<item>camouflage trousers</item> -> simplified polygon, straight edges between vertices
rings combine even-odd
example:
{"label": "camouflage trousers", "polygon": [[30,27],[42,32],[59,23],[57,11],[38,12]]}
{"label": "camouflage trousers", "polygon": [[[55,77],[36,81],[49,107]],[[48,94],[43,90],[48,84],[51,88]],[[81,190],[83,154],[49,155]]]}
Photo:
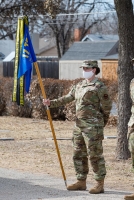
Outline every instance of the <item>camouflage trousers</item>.
{"label": "camouflage trousers", "polygon": [[105,161],[103,156],[103,152],[102,141],[104,139],[103,132],[103,127],[93,127],[83,128],[75,127],[74,131],[73,132],[73,149],[74,147],[73,158],[74,166],[76,174],[78,180],[86,179],[89,171],[88,158],[88,156],[94,173],[94,176],[95,180],[100,180],[104,179],[106,174]]}
{"label": "camouflage trousers", "polygon": [[134,129],[129,135],[128,142],[128,146],[131,153],[132,163],[133,169],[134,167]]}

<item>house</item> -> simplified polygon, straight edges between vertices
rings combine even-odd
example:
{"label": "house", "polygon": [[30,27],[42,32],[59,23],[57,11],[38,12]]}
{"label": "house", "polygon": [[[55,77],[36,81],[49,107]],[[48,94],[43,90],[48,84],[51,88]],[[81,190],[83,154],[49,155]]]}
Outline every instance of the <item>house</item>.
{"label": "house", "polygon": [[82,42],[87,41],[93,41],[91,42],[96,41],[114,41],[112,40],[117,41],[119,40],[119,36],[117,35],[112,35],[98,34],[88,34],[81,40]]}
{"label": "house", "polygon": [[[55,43],[55,39],[53,38],[39,38],[39,34],[35,33],[34,33],[32,34],[31,35],[31,39],[37,59],[38,61],[38,57],[41,57],[45,59],[45,57],[53,58],[58,58],[57,53],[56,45]],[[6,72],[5,77],[8,73],[9,74],[12,76],[11,74],[13,74],[13,64],[10,65],[12,66],[11,68],[8,62],[14,60],[15,56],[15,41],[11,40],[0,40],[0,52],[1,50],[0,58],[2,58],[0,64],[0,75],[3,75],[4,71],[3,67],[5,66],[9,69],[5,71],[10,71],[8,72],[10,73]],[[9,67],[7,66],[8,64],[9,66]]]}
{"label": "house", "polygon": [[39,34],[35,33],[34,32],[31,36],[32,43],[34,48],[35,54],[39,56],[48,56],[53,57],[51,56],[56,56],[58,57],[56,45],[55,38],[51,37],[53,38],[39,38]]}
{"label": "house", "polygon": [[[36,55],[41,56],[57,56],[57,52],[56,48],[55,39],[53,38],[39,38],[39,34],[35,33],[31,34],[31,39],[34,49]],[[9,55],[11,52],[15,51],[15,40],[0,40],[0,51],[2,55],[3,53],[5,57]]]}
{"label": "house", "polygon": [[3,55],[4,54],[5,57],[9,55],[12,51],[15,51],[15,41],[11,40],[0,40],[0,51]]}
{"label": "house", "polygon": [[72,80],[77,78],[81,78],[82,76],[82,69],[78,67],[82,64],[83,60],[97,60],[98,62],[98,64],[101,70],[101,72],[98,76],[101,78],[103,77],[102,72],[102,63],[101,59],[106,57],[107,56],[111,56],[118,53],[118,43],[117,39],[115,40],[104,40],[106,41],[100,40],[94,41],[74,42],[72,46],[69,49],[62,57],[59,61],[59,79],[68,79]]}
{"label": "house", "polygon": [[3,59],[6,59],[4,58],[10,54],[10,52],[11,52],[15,50],[15,45],[14,41],[10,40],[0,40],[0,76],[4,75],[3,74]]}

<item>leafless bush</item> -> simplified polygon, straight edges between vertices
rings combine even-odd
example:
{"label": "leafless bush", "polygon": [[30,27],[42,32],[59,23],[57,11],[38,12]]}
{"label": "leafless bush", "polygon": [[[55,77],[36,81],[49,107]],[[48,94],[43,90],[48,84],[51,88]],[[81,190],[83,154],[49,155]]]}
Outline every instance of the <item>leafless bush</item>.
{"label": "leafless bush", "polygon": [[[22,117],[27,117],[38,118],[47,119],[47,115],[45,106],[42,103],[43,96],[40,87],[39,82],[35,76],[33,80],[30,87],[30,91],[25,97],[25,102],[24,106],[18,106],[16,102],[12,102],[13,82],[13,78],[6,78],[0,77],[0,114],[3,115],[10,115]],[[70,80],[62,80],[46,78],[47,79],[42,79],[42,80],[47,98],[54,99],[55,99],[62,96],[67,94],[70,90],[71,86],[75,84],[81,80],[82,79]],[[75,105],[74,101],[67,104],[58,108],[51,108],[50,110],[52,118],[52,119],[57,120],[64,120],[66,119],[71,121],[75,120]],[[117,87],[117,82],[113,82],[108,80],[102,80],[106,85],[109,91],[112,101],[117,101],[117,92],[118,94]],[[108,122],[110,124],[117,124],[117,120],[115,119]]]}

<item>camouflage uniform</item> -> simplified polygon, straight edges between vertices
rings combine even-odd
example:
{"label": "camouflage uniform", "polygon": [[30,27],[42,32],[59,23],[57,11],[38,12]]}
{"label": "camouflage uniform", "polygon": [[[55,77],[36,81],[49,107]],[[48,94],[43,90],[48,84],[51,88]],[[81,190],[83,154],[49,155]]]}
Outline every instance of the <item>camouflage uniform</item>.
{"label": "camouflage uniform", "polygon": [[129,126],[128,131],[128,139],[129,149],[131,153],[132,161],[132,165],[134,169],[134,80],[133,78],[130,84],[130,93],[132,101],[132,105],[131,112],[132,113],[130,119],[128,123],[128,128]]}
{"label": "camouflage uniform", "polygon": [[106,124],[108,120],[111,108],[111,101],[108,93],[106,88],[104,84],[95,77],[91,82],[87,81],[86,79],[73,86],[70,92],[66,95],[57,99],[51,101],[50,107],[57,107],[75,100],[76,106],[76,124],[73,133],[73,144],[74,150],[73,157],[74,165],[77,177],[77,180],[86,180],[89,169],[88,164],[88,156],[89,156],[92,168],[95,174],[95,180],[103,180],[106,174],[105,161],[103,156],[103,152],[102,141],[104,137],[103,134],[103,128]]}
{"label": "camouflage uniform", "polygon": [[[132,161],[132,165],[134,169],[134,79],[132,79],[130,85],[130,95],[132,100],[132,104],[131,113],[132,113],[130,119],[128,123],[128,143],[129,149],[131,153]],[[124,196],[124,199],[127,200],[133,200],[134,198],[134,192],[133,194]],[[132,59],[133,60],[134,62],[134,59]]]}

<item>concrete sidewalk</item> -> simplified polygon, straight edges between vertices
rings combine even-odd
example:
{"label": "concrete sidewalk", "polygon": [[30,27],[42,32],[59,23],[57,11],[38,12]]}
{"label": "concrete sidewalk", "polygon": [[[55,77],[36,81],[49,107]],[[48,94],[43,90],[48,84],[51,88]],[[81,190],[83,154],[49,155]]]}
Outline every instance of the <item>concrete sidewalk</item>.
{"label": "concrete sidewalk", "polygon": [[[94,195],[88,193],[88,191],[67,191],[65,185],[64,180],[60,179],[56,179],[48,175],[45,175],[25,173],[13,170],[3,169],[5,168],[0,168],[0,200],[55,200],[75,200],[73,199],[82,200],[119,200],[124,199],[124,195],[129,194],[131,193],[129,192],[106,189],[104,194]],[[88,185],[89,189],[90,185]],[[70,184],[70,182],[67,183]]]}

